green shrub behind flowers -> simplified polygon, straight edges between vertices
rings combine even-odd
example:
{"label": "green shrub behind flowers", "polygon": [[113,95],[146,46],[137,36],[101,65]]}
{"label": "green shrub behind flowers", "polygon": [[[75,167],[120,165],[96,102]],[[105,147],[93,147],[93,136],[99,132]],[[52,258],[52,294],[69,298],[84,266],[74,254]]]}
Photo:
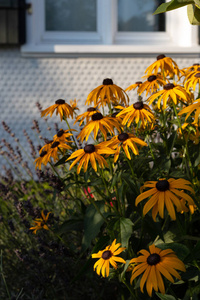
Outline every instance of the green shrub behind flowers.
{"label": "green shrub behind flowers", "polygon": [[[57,99],[53,105],[42,111],[42,116],[50,116],[54,113],[59,114],[62,124],[53,138],[42,146],[35,161],[36,170],[51,167],[55,177],[62,184],[62,189],[56,193],[57,212],[61,217],[53,223],[49,222],[56,208],[48,204],[47,210],[41,209],[39,214],[33,219],[29,228],[32,237],[45,239],[49,237],[56,239],[68,249],[67,257],[71,256],[77,268],[69,278],[69,285],[77,285],[84,276],[96,285],[101,282],[115,288],[115,298],[126,299],[197,299],[200,290],[199,279],[200,248],[199,227],[199,191],[200,187],[199,180],[200,149],[199,142],[199,89],[200,71],[198,63],[181,70],[173,59],[161,54],[153,64],[147,68],[143,77],[124,90],[118,86],[109,78],[104,79],[102,84],[89,93],[85,103],[86,107],[82,114],[78,114],[78,102],[70,100],[70,104],[63,99]],[[137,91],[138,97],[131,96],[133,90]],[[105,298],[105,292],[102,296],[96,295],[97,299]],[[47,208],[43,203],[40,208]]]}

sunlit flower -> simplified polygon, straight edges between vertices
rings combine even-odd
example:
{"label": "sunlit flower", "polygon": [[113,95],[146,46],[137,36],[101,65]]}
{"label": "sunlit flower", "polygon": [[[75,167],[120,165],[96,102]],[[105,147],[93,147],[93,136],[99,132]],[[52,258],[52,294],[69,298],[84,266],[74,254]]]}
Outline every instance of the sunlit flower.
{"label": "sunlit flower", "polygon": [[142,83],[138,89],[138,94],[141,95],[145,90],[146,92],[146,97],[149,93],[151,94],[157,91],[160,87],[165,85],[166,83],[166,82],[160,74],[155,74],[157,75],[144,76],[148,78],[147,79],[146,81]]}
{"label": "sunlit flower", "polygon": [[113,79],[107,78],[103,80],[103,84],[94,89],[88,96],[86,101],[85,104],[89,105],[93,102],[96,107],[98,103],[99,106],[104,106],[109,103],[112,103],[113,100],[115,104],[117,99],[120,103],[124,103],[125,105],[129,102],[129,98],[125,91],[120,87],[114,84],[112,80]]}
{"label": "sunlit flower", "polygon": [[130,264],[137,264],[133,269],[130,282],[132,283],[135,278],[142,274],[143,274],[140,281],[140,290],[144,293],[144,286],[146,282],[146,289],[149,296],[152,297],[152,291],[154,290],[158,293],[158,289],[162,294],[165,294],[165,288],[162,276],[163,276],[171,282],[174,283],[174,279],[172,276],[180,280],[181,278],[180,274],[175,270],[179,270],[184,272],[186,271],[184,263],[177,257],[173,250],[169,249],[162,250],[158,248],[153,245],[149,246],[149,251],[143,249],[138,252],[143,254],[139,256],[130,260]]}
{"label": "sunlit flower", "polygon": [[80,149],[74,152],[66,161],[76,158],[70,166],[69,170],[71,170],[73,166],[79,162],[79,164],[77,168],[77,174],[79,174],[82,167],[84,164],[84,172],[86,172],[87,171],[89,160],[93,169],[97,172],[97,168],[96,159],[101,168],[105,168],[103,167],[108,165],[105,159],[100,155],[105,154],[109,155],[115,153],[115,151],[110,148],[107,147],[101,143],[97,145],[89,144],[84,147],[84,149]]}
{"label": "sunlit flower", "polygon": [[182,109],[178,114],[179,115],[187,114],[185,118],[185,122],[191,114],[196,110],[194,119],[194,123],[198,123],[199,116],[200,112],[200,98],[198,99],[196,99],[194,103]]}
{"label": "sunlit flower", "polygon": [[152,123],[154,120],[155,119],[153,114],[151,111],[150,107],[142,102],[143,101],[140,101],[133,104],[128,107],[123,109],[117,116],[118,117],[123,117],[122,125],[126,125],[127,123],[128,128],[134,121],[136,124],[139,123],[141,121],[143,127],[144,127],[148,124],[146,123]]}
{"label": "sunlit flower", "polygon": [[92,115],[98,112],[99,112],[97,108],[98,107],[94,108],[96,107],[89,107],[87,110],[87,111],[80,115],[78,115],[74,123],[75,125],[78,121],[79,122],[79,126],[81,126],[83,123],[85,119],[86,121],[86,125],[91,119]]}
{"label": "sunlit flower", "polygon": [[33,232],[35,235],[37,231],[38,230],[42,229],[49,230],[49,228],[46,223],[47,223],[49,216],[51,212],[48,212],[46,216],[42,210],[41,214],[41,218],[36,218],[33,222],[35,223],[33,227],[32,227],[29,229],[34,231]]}
{"label": "sunlit flower", "polygon": [[53,158],[54,162],[58,160],[58,157],[59,151],[63,151],[67,150],[72,149],[71,146],[70,146],[63,141],[56,141],[52,143],[51,147],[48,152],[48,155]]}
{"label": "sunlit flower", "polygon": [[129,151],[129,147],[135,155],[139,155],[139,153],[138,148],[136,144],[137,144],[141,146],[147,146],[147,144],[145,142],[138,138],[133,134],[125,132],[113,137],[111,140],[104,142],[105,145],[113,149],[117,149],[116,150],[114,157],[114,161],[115,163],[118,159],[120,152],[120,151],[122,147],[128,159],[131,160],[131,156]]}
{"label": "sunlit flower", "polygon": [[179,199],[183,199],[187,201],[188,205],[195,205],[193,199],[187,194],[183,190],[189,191],[194,194],[195,193],[191,186],[190,187],[191,183],[187,180],[183,179],[175,179],[171,178],[167,180],[165,179],[161,179],[157,181],[149,181],[144,183],[142,189],[150,188],[149,190],[144,192],[139,195],[136,199],[135,205],[137,206],[143,199],[150,198],[146,203],[143,208],[143,214],[146,215],[152,208],[152,216],[154,221],[156,221],[156,217],[159,212],[160,217],[164,219],[164,206],[166,206],[168,212],[172,219],[172,220],[176,220],[176,215],[174,205],[176,206],[177,212],[182,212],[182,206]]}
{"label": "sunlit flower", "polygon": [[188,78],[186,80],[184,85],[186,90],[190,90],[190,88],[192,88],[194,92],[196,88],[197,83],[199,87],[200,82],[200,68],[197,69],[199,69],[196,73],[195,71],[194,74]]}
{"label": "sunlit flower", "polygon": [[163,109],[166,109],[168,103],[172,101],[173,101],[176,106],[178,102],[182,100],[184,103],[184,101],[187,102],[189,101],[189,95],[185,89],[185,88],[175,84],[171,83],[166,83],[168,84],[164,85],[163,90],[157,92],[148,98],[149,104],[149,105],[153,104],[151,103],[158,98],[157,103],[158,108],[159,110],[161,106],[161,102],[163,99]]}
{"label": "sunlit flower", "polygon": [[140,87],[142,83],[142,81],[138,81],[136,82],[128,87],[128,88],[125,89],[125,91],[130,91]]}
{"label": "sunlit flower", "polygon": [[59,99],[55,101],[55,104],[49,107],[41,112],[41,117],[46,116],[47,116],[49,113],[51,118],[53,114],[56,109],[56,114],[57,116],[59,113],[61,121],[62,121],[63,117],[70,117],[70,115],[73,119],[73,110],[71,106],[64,101],[66,100],[60,99]]}
{"label": "sunlit flower", "polygon": [[77,137],[79,140],[79,137],[82,142],[85,138],[85,141],[87,141],[92,131],[94,135],[94,139],[96,139],[99,130],[101,131],[105,139],[107,138],[107,133],[114,134],[114,129],[116,128],[119,132],[121,131],[120,126],[116,118],[108,117],[109,116],[104,117],[101,113],[96,113],[92,115],[92,120],[88,122],[88,123],[81,131]]}
{"label": "sunlit flower", "polygon": [[118,255],[127,248],[121,247],[121,243],[117,243],[116,245],[116,238],[112,243],[112,244],[108,246],[103,250],[102,250],[97,253],[92,254],[92,258],[99,258],[99,259],[94,265],[94,272],[96,269],[96,272],[99,276],[101,273],[103,277],[108,277],[109,275],[110,267],[110,263],[116,270],[118,266],[116,262],[119,262],[125,264],[126,262],[123,258],[116,256]]}
{"label": "sunlit flower", "polygon": [[39,151],[40,154],[44,151],[48,152],[50,150],[52,143],[53,145],[53,140],[50,140],[47,142],[46,143]]}
{"label": "sunlit flower", "polygon": [[198,63],[194,63],[193,65],[186,68],[181,69],[180,72],[181,72],[183,76],[187,76],[192,72],[196,72],[197,70],[200,66],[200,64]]}
{"label": "sunlit flower", "polygon": [[40,156],[39,157],[35,159],[34,163],[36,164],[35,167],[35,169],[39,168],[41,171],[41,166],[42,164],[47,165],[47,164],[50,160],[50,155],[48,155],[48,152],[44,150],[40,153]]}
{"label": "sunlit flower", "polygon": [[[68,131],[70,130],[65,130],[61,129],[56,133],[58,134],[54,135],[53,140],[53,142],[59,141],[60,142],[73,142],[69,140],[68,140],[73,134]],[[70,129],[71,132],[72,130],[75,131],[74,129]]]}
{"label": "sunlit flower", "polygon": [[167,57],[163,54],[161,54],[157,56],[157,60],[146,69],[145,73],[147,73],[147,75],[158,74],[159,71],[162,75],[163,73],[165,77],[169,75],[171,77],[173,77],[175,75],[179,76],[180,71],[177,64],[176,63],[172,58],[168,57]]}

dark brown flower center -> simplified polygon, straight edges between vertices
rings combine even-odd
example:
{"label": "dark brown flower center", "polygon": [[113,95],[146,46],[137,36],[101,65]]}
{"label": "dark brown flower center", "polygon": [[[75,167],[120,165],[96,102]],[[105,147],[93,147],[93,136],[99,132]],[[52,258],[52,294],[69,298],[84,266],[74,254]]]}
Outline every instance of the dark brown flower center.
{"label": "dark brown flower center", "polygon": [[118,135],[118,140],[122,142],[127,140],[129,137],[130,136],[126,133],[122,133]]}
{"label": "dark brown flower center", "polygon": [[175,87],[173,83],[166,83],[168,84],[164,85],[164,89],[167,90],[173,89]]}
{"label": "dark brown flower center", "polygon": [[157,79],[157,76],[156,75],[153,75],[149,76],[147,80],[150,82],[151,82]]}
{"label": "dark brown flower center", "polygon": [[65,100],[61,99],[59,99],[55,101],[55,104],[65,104]]}
{"label": "dark brown flower center", "polygon": [[113,85],[113,80],[109,78],[107,78],[103,80],[103,85]]}
{"label": "dark brown flower center", "polygon": [[138,81],[134,83],[137,84],[139,85],[142,84],[142,81]]}
{"label": "dark brown flower center", "polygon": [[47,153],[48,152],[43,150],[40,155],[40,157],[44,157]]}
{"label": "dark brown flower center", "polygon": [[51,146],[51,148],[55,148],[59,146],[58,145],[61,143],[57,141],[58,142],[54,142]]}
{"label": "dark brown flower center", "polygon": [[58,131],[57,136],[58,137],[60,137],[64,134],[64,130],[62,129]]}
{"label": "dark brown flower center", "polygon": [[111,258],[112,256],[112,252],[109,250],[107,250],[103,252],[102,257],[104,260],[107,260]]}
{"label": "dark brown flower center", "polygon": [[91,153],[95,152],[95,146],[93,144],[89,144],[84,147],[84,152],[87,153]]}
{"label": "dark brown flower center", "polygon": [[139,110],[143,109],[144,106],[142,101],[139,101],[133,104],[134,109]]}
{"label": "dark brown flower center", "polygon": [[101,113],[95,113],[92,115],[92,119],[93,121],[100,120],[104,117],[103,116]]}
{"label": "dark brown flower center", "polygon": [[87,113],[88,112],[96,111],[96,108],[92,107],[91,107],[87,109]]}
{"label": "dark brown flower center", "polygon": [[169,190],[169,182],[166,180],[160,180],[156,183],[156,187],[158,191],[164,191]]}
{"label": "dark brown flower center", "polygon": [[166,57],[164,54],[161,54],[157,56],[157,60],[158,60],[162,59]]}
{"label": "dark brown flower center", "polygon": [[200,78],[200,73],[198,73],[196,74],[195,75],[196,78]]}
{"label": "dark brown flower center", "polygon": [[110,116],[115,118],[119,112],[116,112],[112,113],[113,114]]}
{"label": "dark brown flower center", "polygon": [[199,66],[199,63],[194,63],[193,66]]}
{"label": "dark brown flower center", "polygon": [[159,254],[155,253],[151,254],[149,257],[148,255],[147,261],[148,265],[155,265],[159,263],[161,259]]}

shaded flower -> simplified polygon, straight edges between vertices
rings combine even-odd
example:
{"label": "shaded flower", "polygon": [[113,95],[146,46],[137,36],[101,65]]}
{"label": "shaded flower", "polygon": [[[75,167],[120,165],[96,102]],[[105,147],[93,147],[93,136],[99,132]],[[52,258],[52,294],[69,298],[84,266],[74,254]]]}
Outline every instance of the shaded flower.
{"label": "shaded flower", "polygon": [[38,230],[42,229],[49,230],[49,228],[46,223],[47,223],[49,216],[51,212],[48,212],[46,216],[42,210],[41,214],[41,218],[36,218],[33,222],[35,223],[33,227],[32,227],[29,229],[34,231],[33,232],[35,235],[37,231]]}
{"label": "shaded flower", "polygon": [[101,131],[105,139],[107,138],[107,132],[111,133],[109,134],[114,134],[114,130],[115,128],[119,131],[121,131],[120,126],[116,118],[108,117],[109,116],[104,117],[101,113],[96,113],[92,115],[92,120],[88,122],[88,123],[82,130],[77,137],[79,140],[79,137],[82,142],[85,138],[85,141],[87,141],[92,131],[93,131],[94,135],[94,139],[96,139],[99,129]]}
{"label": "shaded flower", "polygon": [[128,128],[134,121],[136,124],[139,123],[141,121],[142,126],[145,127],[149,121],[150,124],[151,122],[152,124],[155,118],[149,106],[145,104],[141,101],[140,101],[133,104],[128,107],[123,109],[117,116],[118,117],[123,117],[122,125],[126,125],[127,123]]}
{"label": "shaded flower", "polygon": [[108,277],[109,275],[110,263],[116,270],[118,266],[116,262],[124,263],[125,265],[126,261],[120,257],[117,257],[120,253],[126,249],[127,248],[121,247],[121,243],[117,243],[116,245],[116,238],[112,243],[112,244],[108,246],[103,250],[102,250],[97,253],[92,254],[92,258],[99,258],[99,259],[94,265],[94,272],[96,269],[96,272],[99,276],[101,273],[103,277]]}
{"label": "shaded flower", "polygon": [[79,164],[77,168],[77,174],[79,174],[82,167],[84,164],[84,171],[85,173],[87,171],[89,160],[91,164],[93,169],[97,172],[97,168],[96,159],[101,167],[102,168],[104,168],[104,166],[108,166],[107,162],[106,161],[101,155],[103,154],[107,154],[109,155],[114,153],[115,151],[101,144],[104,144],[102,143],[101,143],[97,145],[89,144],[84,147],[84,149],[80,149],[74,152],[66,161],[76,158],[72,164],[70,166],[69,170],[71,170],[74,165],[78,162],[79,162]]}
{"label": "shaded flower", "polygon": [[62,121],[63,117],[70,117],[70,115],[73,119],[73,110],[71,106],[64,101],[66,100],[60,99],[59,99],[55,101],[55,104],[49,107],[41,112],[41,117],[46,116],[47,116],[49,113],[51,118],[53,114],[55,110],[57,116],[59,113],[61,121]]}
{"label": "shaded flower", "polygon": [[138,94],[141,95],[145,90],[146,92],[146,97],[149,93],[151,94],[157,91],[160,87],[160,86],[164,86],[166,83],[166,82],[160,74],[155,74],[157,75],[144,76],[148,78],[147,79],[146,81],[142,83],[138,89]]}
{"label": "shaded flower", "polygon": [[129,102],[129,98],[125,91],[120,87],[114,84],[112,80],[113,79],[107,78],[105,80],[104,78],[102,85],[101,85],[96,88],[89,94],[85,103],[85,104],[89,105],[93,102],[96,107],[98,103],[99,106],[104,106],[114,101],[115,104],[117,99],[119,104],[119,102],[126,104],[125,105]]}
{"label": "shaded flower", "polygon": [[190,101],[189,100],[189,95],[185,89],[185,88],[175,84],[171,83],[166,83],[168,84],[164,85],[163,90],[157,92],[148,98],[149,104],[149,105],[153,104],[151,103],[158,98],[157,103],[158,109],[160,109],[161,105],[161,100],[163,100],[163,109],[166,109],[167,105],[167,103],[173,101],[176,106],[178,102],[178,101],[182,100],[186,102]]}
{"label": "shaded flower", "polygon": [[94,198],[94,196],[91,192],[90,186],[89,188],[88,186],[86,190],[86,188],[82,189],[84,190],[84,194],[88,197],[86,198]]}
{"label": "shaded flower", "polygon": [[158,293],[158,289],[162,294],[165,294],[165,288],[162,276],[163,276],[171,282],[174,283],[174,279],[172,276],[180,280],[181,278],[180,274],[175,270],[179,270],[184,272],[186,271],[184,263],[177,257],[173,250],[169,249],[162,250],[158,248],[153,245],[149,246],[149,251],[143,249],[139,251],[142,255],[136,258],[130,259],[130,264],[135,264],[137,265],[133,268],[130,282],[132,283],[134,279],[143,273],[140,282],[140,290],[144,293],[144,286],[146,282],[146,290],[150,297],[152,297],[152,291],[154,290]]}
{"label": "shaded flower", "polygon": [[[54,135],[53,140],[53,142],[59,141],[60,142],[73,142],[67,139],[70,138],[73,134],[69,132],[69,130],[65,130],[61,129],[56,133],[58,134]],[[71,131],[75,131],[77,130],[71,129],[70,130]]]}
{"label": "shaded flower", "polygon": [[70,105],[74,113],[75,110],[79,110],[78,105],[78,101],[80,100],[73,99],[75,100],[70,100]]}
{"label": "shaded flower", "polygon": [[56,141],[52,143],[51,147],[48,152],[48,155],[53,158],[54,162],[58,160],[58,154],[59,150],[64,150],[65,152],[65,148],[67,150],[72,149],[71,147],[64,142],[62,141]]}
{"label": "shaded flower", "polygon": [[111,140],[104,142],[104,145],[116,150],[114,157],[114,161],[115,163],[118,159],[120,152],[122,146],[128,159],[131,160],[131,156],[129,152],[129,147],[135,155],[139,155],[139,153],[138,148],[136,144],[140,145],[141,146],[147,146],[147,144],[143,141],[135,136],[134,134],[128,133],[123,132],[123,133],[113,137]]}
{"label": "shaded flower", "polygon": [[47,156],[48,152],[44,150],[41,152],[40,151],[40,155],[39,157],[35,159],[34,163],[36,164],[35,167],[35,169],[39,168],[41,171],[41,164],[48,165],[46,164],[50,161],[50,157],[48,154]]}
{"label": "shaded flower", "polygon": [[80,115],[78,115],[74,123],[75,125],[77,122],[81,122],[79,124],[80,127],[86,118],[86,125],[91,119],[92,115],[98,112],[99,112],[97,108],[93,107],[89,107],[87,110],[87,111]]}
{"label": "shaded flower", "polygon": [[149,198],[143,209],[143,213],[145,216],[152,207],[152,217],[154,221],[156,221],[156,217],[159,212],[160,217],[164,219],[164,206],[166,206],[168,212],[172,219],[172,220],[176,220],[176,214],[174,208],[174,204],[178,212],[182,212],[182,206],[180,200],[181,198],[187,201],[188,205],[194,205],[194,202],[192,198],[182,190],[187,190],[194,194],[195,193],[191,186],[190,187],[191,183],[187,180],[183,179],[175,179],[171,178],[167,180],[165,179],[161,179],[157,181],[149,181],[145,182],[141,190],[148,188],[150,188],[149,190],[142,193],[136,198],[135,205],[137,206],[143,199]]}
{"label": "shaded flower", "polygon": [[168,57],[167,57],[163,54],[161,54],[157,56],[157,61],[156,61],[147,68],[145,72],[148,75],[156,74],[160,71],[161,74],[164,74],[165,77],[169,75],[171,77],[173,77],[175,75],[179,76],[180,71],[177,64],[176,63],[172,58]]}

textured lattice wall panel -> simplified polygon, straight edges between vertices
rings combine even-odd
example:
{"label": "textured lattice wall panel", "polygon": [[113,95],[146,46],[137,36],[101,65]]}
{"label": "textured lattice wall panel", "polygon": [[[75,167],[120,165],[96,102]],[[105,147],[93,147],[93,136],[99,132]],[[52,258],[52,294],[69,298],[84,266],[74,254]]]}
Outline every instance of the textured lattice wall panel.
{"label": "textured lattice wall panel", "polygon": [[[82,113],[85,109],[84,104],[87,96],[91,90],[101,84],[103,79],[108,77],[113,79],[114,83],[120,86],[124,89],[136,81],[141,80],[145,70],[151,63],[155,61],[155,57],[149,58],[140,57],[134,58],[95,58],[22,58],[18,49],[8,50],[0,50],[0,116],[1,122],[6,121],[16,135],[20,140],[23,147],[29,152],[26,139],[23,134],[23,129],[26,129],[31,138],[37,143],[37,138],[33,134],[31,127],[34,119],[39,121],[42,136],[49,138],[55,133],[53,123],[60,120],[58,116],[48,120],[48,124],[43,120],[41,120],[39,112],[35,104],[39,101],[44,109],[53,104],[57,99],[61,98],[68,101],[75,98],[80,100],[79,104]],[[182,68],[193,64],[199,62],[198,58],[176,58],[179,67]],[[0,140],[4,138],[9,141],[13,140],[5,132],[0,124]],[[131,96],[131,101],[135,101],[134,92]],[[47,128],[52,127],[52,134]],[[2,165],[2,156],[1,158],[0,165]]]}

